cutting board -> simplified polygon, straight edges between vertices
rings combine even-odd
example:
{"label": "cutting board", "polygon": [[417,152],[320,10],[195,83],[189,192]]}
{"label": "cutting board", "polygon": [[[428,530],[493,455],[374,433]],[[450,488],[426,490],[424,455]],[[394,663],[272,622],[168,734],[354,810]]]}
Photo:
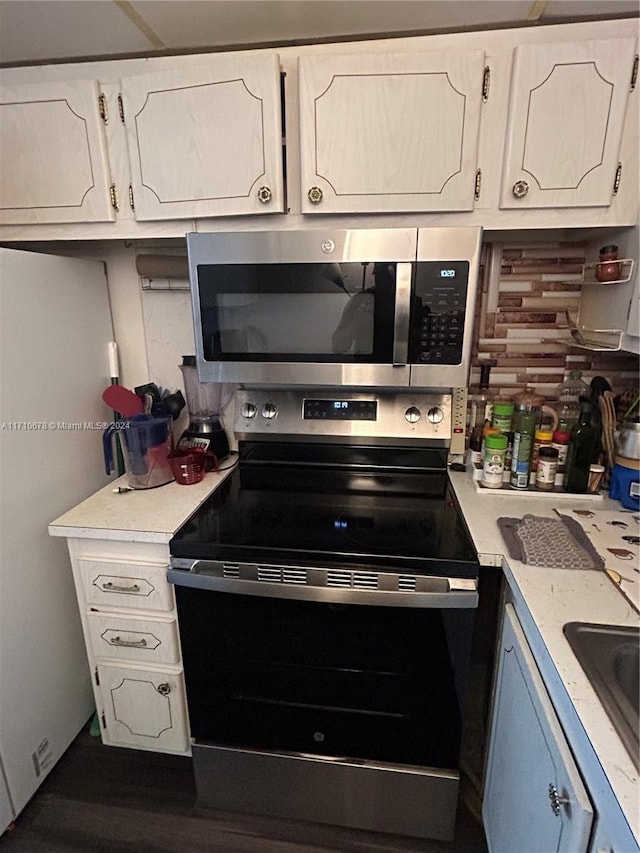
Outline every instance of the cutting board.
{"label": "cutting board", "polygon": [[609,578],[636,611],[640,613],[640,513],[636,511],[607,511],[584,507],[569,509],[563,507],[554,509],[558,514],[570,517],[579,523],[591,541],[593,546],[605,563],[605,569]]}

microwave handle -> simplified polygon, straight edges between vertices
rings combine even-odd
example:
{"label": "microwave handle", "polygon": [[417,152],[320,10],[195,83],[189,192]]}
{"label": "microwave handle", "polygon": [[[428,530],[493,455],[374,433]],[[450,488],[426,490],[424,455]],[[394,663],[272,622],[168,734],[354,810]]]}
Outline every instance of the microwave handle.
{"label": "microwave handle", "polygon": [[393,366],[403,366],[407,364],[408,354],[408,344],[410,319],[411,278],[412,263],[398,263],[396,269],[396,296],[394,330],[393,359]]}

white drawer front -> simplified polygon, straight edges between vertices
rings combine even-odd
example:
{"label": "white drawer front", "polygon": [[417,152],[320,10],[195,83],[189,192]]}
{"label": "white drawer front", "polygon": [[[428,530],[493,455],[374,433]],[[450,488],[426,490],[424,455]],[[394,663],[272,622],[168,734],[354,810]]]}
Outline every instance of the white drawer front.
{"label": "white drawer front", "polygon": [[88,604],[107,608],[116,607],[120,608],[168,611],[174,607],[173,590],[166,580],[167,565],[94,559],[85,558],[78,561],[85,589],[86,600]]}
{"label": "white drawer front", "polygon": [[88,617],[88,624],[92,647],[96,658],[154,665],[179,663],[180,655],[177,626],[175,619],[130,618],[109,613],[89,612]]}

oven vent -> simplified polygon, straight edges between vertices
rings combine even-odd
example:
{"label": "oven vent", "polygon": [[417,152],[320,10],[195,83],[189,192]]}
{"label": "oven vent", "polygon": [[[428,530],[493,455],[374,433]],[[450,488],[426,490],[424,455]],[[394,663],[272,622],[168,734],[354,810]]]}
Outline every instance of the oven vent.
{"label": "oven vent", "polygon": [[367,572],[353,572],[353,588],[377,589],[378,585],[378,577],[376,573]]}
{"label": "oven vent", "polygon": [[300,569],[284,568],[282,571],[282,582],[286,584],[300,584],[305,585],[307,582],[307,575],[306,570]]}
{"label": "oven vent", "polygon": [[378,577],[376,573],[370,572],[354,572],[335,570],[329,570],[327,573],[327,586],[332,587],[371,589],[378,589]]}
{"label": "oven vent", "polygon": [[416,591],[416,587],[417,583],[415,576],[403,575],[398,576],[398,589],[402,591]]}
{"label": "oven vent", "polygon": [[239,578],[239,565],[235,564],[223,564],[223,577],[228,578]]}
{"label": "oven vent", "polygon": [[329,570],[327,573],[327,586],[332,587],[351,587],[352,580],[351,573],[352,572],[335,570]]}
{"label": "oven vent", "polygon": [[257,577],[258,581],[288,584],[306,585],[307,581],[307,574],[305,569],[300,569],[283,567],[258,565]]}

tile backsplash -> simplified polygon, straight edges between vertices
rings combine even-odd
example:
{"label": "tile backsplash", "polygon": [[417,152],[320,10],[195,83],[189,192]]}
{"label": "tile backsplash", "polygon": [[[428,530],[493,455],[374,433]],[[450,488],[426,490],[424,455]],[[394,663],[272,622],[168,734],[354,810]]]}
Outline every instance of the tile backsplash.
{"label": "tile backsplash", "polygon": [[530,244],[487,243],[483,248],[483,261],[475,320],[470,384],[478,385],[481,364],[488,361],[492,364],[491,389],[496,396],[509,399],[528,384],[549,400],[557,399],[557,388],[569,370],[579,369],[588,385],[594,376],[604,376],[616,394],[626,389],[638,389],[638,356],[619,352],[595,352],[572,346],[566,311],[574,322],[579,309],[585,248],[583,244],[554,242]]}

